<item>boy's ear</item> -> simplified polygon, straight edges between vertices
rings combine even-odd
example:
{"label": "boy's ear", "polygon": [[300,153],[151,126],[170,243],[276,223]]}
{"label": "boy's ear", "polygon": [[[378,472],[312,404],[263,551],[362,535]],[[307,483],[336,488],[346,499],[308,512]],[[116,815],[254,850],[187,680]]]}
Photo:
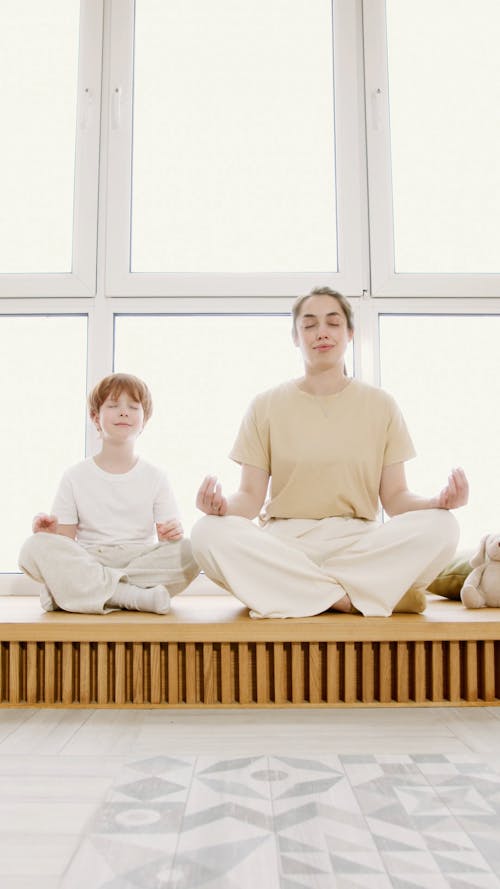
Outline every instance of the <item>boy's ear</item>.
{"label": "boy's ear", "polygon": [[90,414],[91,423],[92,422],[98,431],[100,431],[99,419],[98,414],[97,414],[93,412],[93,413]]}

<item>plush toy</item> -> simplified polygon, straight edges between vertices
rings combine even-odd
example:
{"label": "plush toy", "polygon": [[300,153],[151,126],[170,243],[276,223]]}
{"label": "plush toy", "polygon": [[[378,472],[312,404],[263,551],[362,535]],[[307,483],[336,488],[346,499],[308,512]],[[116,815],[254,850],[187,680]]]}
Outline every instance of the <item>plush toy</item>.
{"label": "plush toy", "polygon": [[465,580],[460,594],[463,604],[468,608],[480,608],[485,606],[494,607],[500,607],[500,534],[483,536],[479,550],[470,561],[472,571]]}

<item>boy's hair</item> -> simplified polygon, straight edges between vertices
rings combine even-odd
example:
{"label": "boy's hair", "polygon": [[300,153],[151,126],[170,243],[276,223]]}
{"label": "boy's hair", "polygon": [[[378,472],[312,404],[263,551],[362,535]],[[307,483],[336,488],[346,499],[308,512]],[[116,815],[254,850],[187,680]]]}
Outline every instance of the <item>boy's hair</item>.
{"label": "boy's hair", "polygon": [[124,391],[135,401],[142,405],[144,413],[144,424],[148,421],[152,414],[153,407],[151,394],[149,389],[145,383],[137,377],[133,375],[122,373],[114,373],[105,377],[93,388],[88,397],[88,406],[91,419],[98,415],[101,407],[106,400],[111,396],[118,396]]}
{"label": "boy's hair", "polygon": [[297,298],[293,304],[291,310],[293,321],[293,329],[296,333],[296,325],[302,305],[309,297],[316,295],[328,295],[335,298],[338,302],[346,319],[348,329],[354,331],[353,311],[349,302],[344,295],[328,287],[320,287],[314,289],[308,294]]}

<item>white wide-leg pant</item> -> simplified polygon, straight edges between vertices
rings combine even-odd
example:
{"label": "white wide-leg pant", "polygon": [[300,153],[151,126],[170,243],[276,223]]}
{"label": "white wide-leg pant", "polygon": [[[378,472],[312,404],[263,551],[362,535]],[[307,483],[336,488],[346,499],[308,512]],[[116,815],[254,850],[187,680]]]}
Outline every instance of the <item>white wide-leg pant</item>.
{"label": "white wide-leg pant", "polygon": [[315,615],[326,610],[347,593],[353,605],[365,616],[388,616],[407,590],[414,585],[426,587],[453,557],[458,541],[459,531],[456,519],[448,510],[433,509],[412,511],[395,517],[383,524],[364,520],[338,517],[319,520],[295,519],[278,519],[261,528],[248,519],[235,516],[205,516],[192,528],[191,539],[195,558],[208,577],[233,594],[250,608],[252,617],[294,617]]}
{"label": "white wide-leg pant", "polygon": [[19,556],[19,565],[22,571],[46,587],[40,599],[45,610],[53,610],[54,604],[61,609],[73,612],[92,613],[106,613],[113,609],[106,606],[106,602],[113,596],[120,581],[144,588],[151,587],[161,584],[166,587],[171,597],[183,591],[199,573],[200,569],[193,557],[189,539],[145,545],[97,545],[84,548],[75,541],[63,535],[40,532],[32,536],[24,543]]}

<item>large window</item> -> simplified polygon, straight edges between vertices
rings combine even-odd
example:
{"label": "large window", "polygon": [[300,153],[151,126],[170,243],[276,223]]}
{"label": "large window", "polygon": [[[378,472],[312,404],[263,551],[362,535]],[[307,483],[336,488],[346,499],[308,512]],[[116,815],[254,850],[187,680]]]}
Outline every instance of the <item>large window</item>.
{"label": "large window", "polygon": [[301,0],[235,3],[231,0],[202,3],[192,0],[169,4],[162,0],[137,0],[135,28],[132,170],[131,265],[132,272],[194,273],[303,272],[337,272],[337,233],[335,168],[332,15],[330,2]]}
{"label": "large window", "polygon": [[380,323],[381,384],[394,394],[405,414],[419,457],[407,464],[407,474],[410,484],[417,492],[433,496],[446,484],[448,473],[453,466],[461,465],[465,470],[471,485],[470,504],[456,514],[461,523],[463,547],[477,545],[482,534],[493,532],[498,524],[498,505],[500,501],[500,475],[498,471],[500,431],[500,416],[492,406],[500,400],[500,382],[498,376],[498,344],[500,340],[500,316],[452,315],[381,315]]}
{"label": "large window", "polygon": [[0,296],[85,296],[95,293],[96,244],[100,103],[102,10],[98,0],[44,0],[43,4],[35,0],[6,0],[0,6],[0,78],[2,85],[2,137],[0,141]]}
{"label": "large window", "polygon": [[113,368],[143,375],[154,393],[155,413],[139,444],[145,457],[166,467],[178,496],[187,530],[195,519],[194,496],[204,474],[217,473],[228,491],[237,483],[239,470],[227,457],[246,406],[254,394],[302,371],[289,335],[291,300],[317,286],[331,285],[353,300],[356,329],[349,365],[359,379],[391,389],[402,406],[420,456],[407,467],[411,486],[424,494],[438,491],[453,464],[463,464],[471,480],[471,506],[457,512],[465,545],[475,546],[484,532],[494,530],[499,496],[496,468],[497,345],[500,332],[500,126],[499,3],[495,0],[266,0],[7,0],[0,4],[0,73],[2,81],[2,138],[0,144],[0,358],[7,407],[3,448],[0,590],[5,592],[6,572],[16,572],[16,555],[36,511],[48,509],[61,471],[99,447],[95,430],[85,419],[85,392]]}
{"label": "large window", "polygon": [[256,0],[239,4],[229,0],[135,0],[114,7],[111,85],[110,191],[107,288],[112,295],[287,296],[320,283],[335,283],[359,294],[368,281],[359,236],[363,224],[362,199],[363,155],[359,139],[362,118],[360,6],[347,0]]}
{"label": "large window", "polygon": [[2,468],[2,532],[0,536],[0,572],[17,572],[17,557],[21,543],[31,532],[32,517],[38,512],[50,512],[53,497],[62,470],[84,458],[85,450],[85,395],[87,339],[87,320],[85,316],[5,316],[0,316],[0,377],[3,381],[2,392],[3,433],[0,443],[0,464]]}
{"label": "large window", "polygon": [[498,233],[500,226],[500,120],[494,111],[500,103],[500,60],[496,45],[500,28],[500,5],[494,0],[373,0],[364,4],[371,239],[372,251],[372,293],[381,296],[497,296],[499,292],[500,255]]}

